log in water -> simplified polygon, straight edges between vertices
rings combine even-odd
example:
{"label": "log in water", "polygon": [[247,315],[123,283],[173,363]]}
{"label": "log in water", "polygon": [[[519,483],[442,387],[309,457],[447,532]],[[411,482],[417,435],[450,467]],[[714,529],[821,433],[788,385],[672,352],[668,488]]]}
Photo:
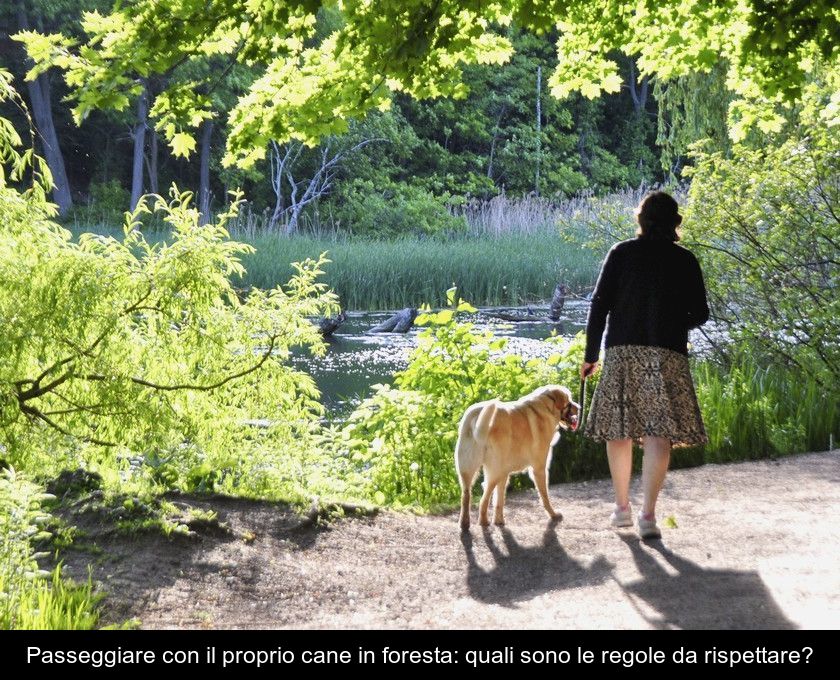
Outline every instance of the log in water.
{"label": "log in water", "polygon": [[369,333],[393,332],[400,333],[405,333],[411,328],[418,313],[417,308],[405,308],[369,330]]}

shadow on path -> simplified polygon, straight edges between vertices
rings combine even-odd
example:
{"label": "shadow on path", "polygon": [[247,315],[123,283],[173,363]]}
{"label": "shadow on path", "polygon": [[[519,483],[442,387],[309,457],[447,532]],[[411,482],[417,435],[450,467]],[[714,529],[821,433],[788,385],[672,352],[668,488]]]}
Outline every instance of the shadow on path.
{"label": "shadow on path", "polygon": [[[640,580],[620,584],[641,616],[654,628],[665,629],[796,629],[795,625],[789,620],[778,606],[757,572],[722,569],[705,569],[671,551],[659,541],[644,543],[634,536],[621,535],[621,539],[628,547],[642,576]],[[639,598],[658,614],[651,616],[642,611],[638,603]],[[653,555],[654,551],[659,553],[667,564],[678,573],[673,574]]]}
{"label": "shadow on path", "polygon": [[549,522],[543,534],[542,545],[533,547],[524,547],[518,543],[509,529],[502,528],[501,533],[504,550],[495,541],[492,531],[488,528],[482,531],[485,542],[495,562],[491,569],[484,569],[478,563],[473,547],[472,533],[462,533],[461,538],[468,564],[467,575],[467,585],[471,596],[480,601],[514,608],[517,602],[525,601],[549,591],[601,583],[611,576],[613,567],[603,556],[599,557],[588,567],[570,557],[559,542],[554,523]]}

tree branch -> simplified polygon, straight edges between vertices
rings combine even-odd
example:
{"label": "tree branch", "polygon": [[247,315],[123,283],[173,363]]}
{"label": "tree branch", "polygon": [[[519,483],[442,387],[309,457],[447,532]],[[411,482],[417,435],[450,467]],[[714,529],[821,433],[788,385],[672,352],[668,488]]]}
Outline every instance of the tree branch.
{"label": "tree branch", "polygon": [[[163,385],[151,382],[141,378],[132,377],[127,379],[133,383],[142,386],[161,391],[177,391],[181,390],[204,391],[210,391],[218,388],[233,380],[252,373],[262,367],[272,354],[276,341],[279,336],[274,335],[270,337],[269,347],[256,364],[248,368],[228,376],[218,382],[208,385],[199,385],[186,383],[173,385]],[[97,374],[88,374],[79,378],[91,381],[102,381],[110,379],[108,376]]]}

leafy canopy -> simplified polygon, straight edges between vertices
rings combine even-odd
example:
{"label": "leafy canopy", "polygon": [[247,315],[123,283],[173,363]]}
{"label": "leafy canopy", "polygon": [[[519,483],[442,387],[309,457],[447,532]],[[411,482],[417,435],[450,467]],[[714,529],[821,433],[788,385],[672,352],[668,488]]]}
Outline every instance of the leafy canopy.
{"label": "leafy canopy", "polygon": [[[268,142],[297,139],[312,145],[325,135],[344,132],[348,120],[389,105],[391,92],[402,92],[417,98],[465,95],[462,70],[465,64],[500,63],[511,57],[511,44],[497,29],[512,23],[539,33],[559,29],[558,64],[548,83],[558,98],[577,90],[589,98],[618,90],[622,82],[615,54],[636,56],[640,73],[669,79],[725,64],[728,88],[738,96],[731,108],[737,136],[755,124],[767,131],[781,126],[778,106],[796,100],[815,60],[836,61],[836,37],[840,31],[840,10],[832,0],[793,3],[765,0],[595,0],[500,0],[485,2],[478,0],[342,0],[337,4],[343,22],[324,38],[315,34],[318,13],[336,3],[313,0],[170,0],[139,0],[117,5],[110,15],[87,12],[81,24],[87,38],[83,43],[60,34],[19,33],[36,64],[30,77],[55,65],[63,70],[71,90],[77,122],[97,108],[125,109],[141,89],[141,78],[156,74],[171,75],[186,64],[213,56],[263,70],[231,109],[226,165],[248,166],[264,156]],[[201,121],[214,117],[211,94],[225,73],[227,66],[191,80],[174,79],[154,100],[150,114],[176,154],[187,155],[195,148],[194,132]]]}
{"label": "leafy canopy", "polygon": [[[233,282],[243,269],[239,258],[252,248],[230,240],[225,227],[235,209],[202,226],[189,194],[172,190],[170,198],[148,197],[126,221],[122,239],[84,233],[76,243],[69,232],[53,221],[54,207],[44,201],[48,178],[35,169],[33,189],[22,193],[4,178],[30,182],[33,165],[9,121],[0,117],[0,153],[9,173],[0,175],[0,347],[0,453],[10,464],[47,475],[74,464],[98,468],[112,486],[159,484],[167,488],[215,490],[270,497],[301,498],[314,487],[333,492],[342,476],[325,471],[331,463],[318,457],[314,441],[323,409],[312,377],[289,366],[289,354],[295,346],[322,353],[325,345],[310,318],[335,312],[336,297],[316,280],[325,258],[294,264],[295,272],[286,285],[269,290],[236,291]],[[171,238],[160,244],[148,242],[138,227],[141,213],[155,210],[171,229]],[[14,96],[5,73],[0,70],[0,100]]]}

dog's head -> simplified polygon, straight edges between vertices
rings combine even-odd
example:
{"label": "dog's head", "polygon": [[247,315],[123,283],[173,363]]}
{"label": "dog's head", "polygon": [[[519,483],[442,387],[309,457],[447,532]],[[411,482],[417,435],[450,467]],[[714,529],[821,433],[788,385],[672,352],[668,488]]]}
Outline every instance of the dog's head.
{"label": "dog's head", "polygon": [[571,393],[568,388],[556,385],[550,385],[543,388],[543,394],[544,398],[550,399],[552,411],[559,421],[559,426],[565,429],[577,430],[578,420],[580,409],[580,405],[573,401]]}

